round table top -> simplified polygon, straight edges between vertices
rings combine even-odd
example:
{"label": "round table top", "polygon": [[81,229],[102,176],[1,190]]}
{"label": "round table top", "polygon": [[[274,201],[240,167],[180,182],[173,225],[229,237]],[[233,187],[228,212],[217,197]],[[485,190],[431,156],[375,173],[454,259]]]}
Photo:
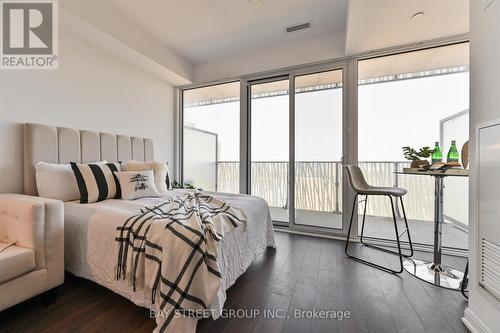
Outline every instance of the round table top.
{"label": "round table top", "polygon": [[469,170],[467,169],[449,169],[445,172],[443,172],[439,170],[426,170],[414,168],[404,168],[403,171],[396,171],[395,174],[420,175],[435,176],[446,177],[450,176],[461,177],[468,177],[469,175]]}

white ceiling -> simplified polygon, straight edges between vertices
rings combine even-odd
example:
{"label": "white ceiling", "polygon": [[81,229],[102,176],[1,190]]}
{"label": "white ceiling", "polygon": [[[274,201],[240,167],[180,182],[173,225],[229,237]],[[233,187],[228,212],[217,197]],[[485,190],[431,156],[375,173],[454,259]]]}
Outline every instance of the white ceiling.
{"label": "white ceiling", "polygon": [[[469,29],[469,0],[349,0],[346,46],[346,54],[354,54],[384,48],[468,33]],[[418,12],[425,12],[421,18],[412,21],[411,16]]]}
{"label": "white ceiling", "polygon": [[[347,0],[260,0],[251,1],[247,0],[151,0],[147,1],[127,0],[105,0],[115,9],[160,41],[195,64],[213,61],[222,57],[237,56],[249,51],[254,51],[302,41],[320,36],[336,33],[345,33]],[[287,26],[311,21],[311,29],[287,34],[284,30]]]}
{"label": "white ceiling", "polygon": [[[59,0],[70,11],[99,29],[128,45],[133,49],[163,66],[176,72],[190,82],[204,82],[330,59],[388,47],[469,33],[469,0],[236,0]],[[285,27],[311,21],[312,28],[288,34],[284,31]],[[413,13],[424,11],[424,16],[417,20],[410,20]],[[181,70],[176,69],[179,62]]]}

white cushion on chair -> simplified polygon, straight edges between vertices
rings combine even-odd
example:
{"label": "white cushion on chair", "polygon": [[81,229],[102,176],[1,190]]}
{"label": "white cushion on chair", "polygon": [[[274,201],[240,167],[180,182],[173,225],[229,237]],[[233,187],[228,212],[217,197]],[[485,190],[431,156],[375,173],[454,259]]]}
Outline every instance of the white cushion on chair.
{"label": "white cushion on chair", "polygon": [[[33,250],[31,249],[20,247],[15,245],[11,245],[1,252],[0,253],[0,284],[11,279],[16,278],[34,269],[35,267],[35,255]],[[0,248],[3,248],[9,244],[0,242]]]}
{"label": "white cushion on chair", "polygon": [[16,244],[0,252],[0,311],[5,309],[60,285],[64,282],[64,207],[61,201],[54,200],[16,194],[0,194],[0,243],[3,247],[10,243]]}

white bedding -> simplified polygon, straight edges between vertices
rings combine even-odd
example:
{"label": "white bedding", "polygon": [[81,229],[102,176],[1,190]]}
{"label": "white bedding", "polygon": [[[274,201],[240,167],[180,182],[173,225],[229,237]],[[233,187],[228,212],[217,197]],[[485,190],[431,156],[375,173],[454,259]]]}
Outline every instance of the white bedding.
{"label": "white bedding", "polygon": [[[115,281],[115,268],[117,261],[117,252],[115,238],[117,225],[110,221],[120,221],[124,222],[126,218],[143,207],[155,205],[161,202],[163,198],[145,198],[134,201],[111,200],[90,204],[80,204],[76,202],[65,202],[65,266],[68,271],[78,276],[89,279],[129,299],[137,305],[149,308],[144,293],[140,291],[134,292],[125,281]],[[215,319],[220,315],[226,298],[226,290],[234,284],[237,279],[250,265],[256,256],[268,246],[275,247],[272,223],[267,203],[261,198],[245,195],[237,195],[221,193],[209,193],[229,204],[243,209],[248,218],[247,222],[226,235],[220,245],[219,254],[220,271],[222,275],[222,284],[216,298],[210,306]],[[184,190],[173,190],[170,195],[176,195],[183,194]],[[117,220],[116,216],[123,217]]]}

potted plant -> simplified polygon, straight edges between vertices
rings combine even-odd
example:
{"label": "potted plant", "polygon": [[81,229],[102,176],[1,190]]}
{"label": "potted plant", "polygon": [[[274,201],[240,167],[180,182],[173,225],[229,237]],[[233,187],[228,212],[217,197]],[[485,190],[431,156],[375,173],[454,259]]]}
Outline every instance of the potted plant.
{"label": "potted plant", "polygon": [[402,148],[404,155],[404,157],[408,160],[412,161],[410,167],[413,168],[418,168],[429,164],[428,160],[425,160],[431,156],[433,151],[427,146],[420,148],[418,151],[408,146],[406,146]]}

